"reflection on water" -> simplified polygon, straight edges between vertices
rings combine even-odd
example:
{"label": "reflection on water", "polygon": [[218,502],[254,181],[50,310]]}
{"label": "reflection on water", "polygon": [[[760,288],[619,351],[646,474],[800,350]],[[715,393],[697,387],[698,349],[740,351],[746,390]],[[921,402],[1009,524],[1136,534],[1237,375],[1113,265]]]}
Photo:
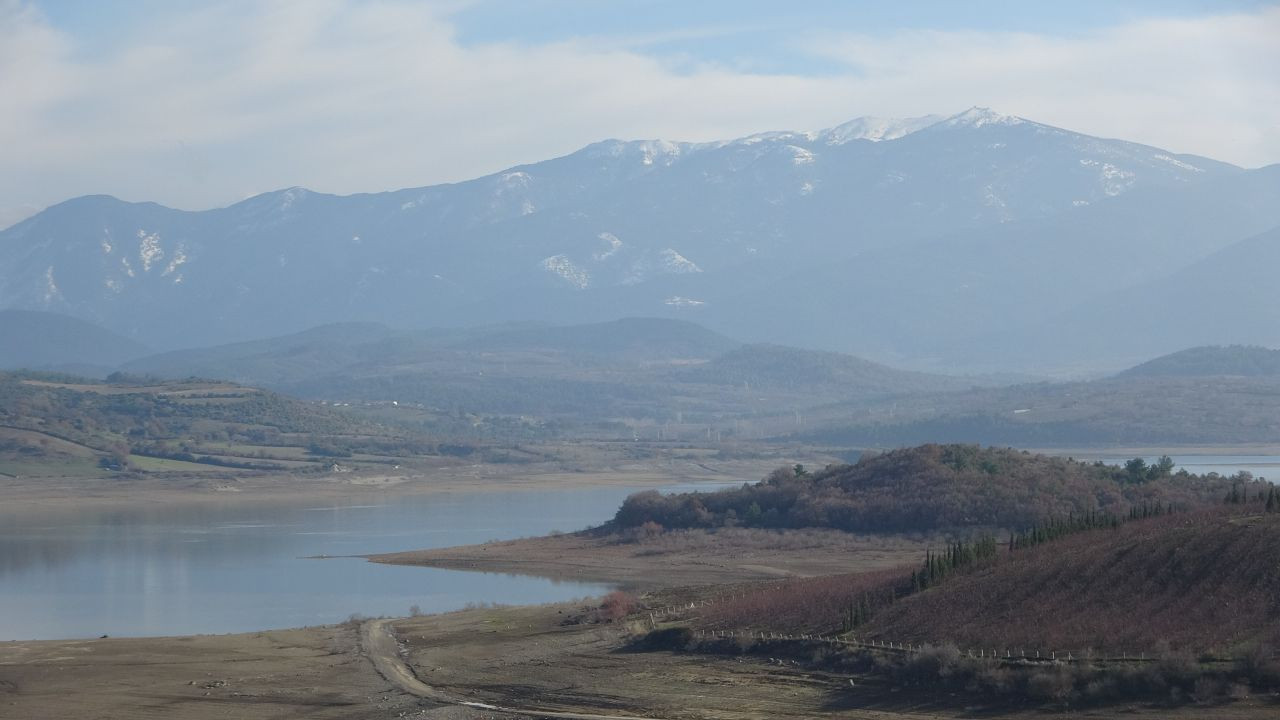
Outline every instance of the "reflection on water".
{"label": "reflection on water", "polygon": [[607,586],[520,577],[381,565],[343,556],[475,543],[578,529],[607,520],[632,488],[594,488],[577,490],[458,493],[392,497],[381,495],[323,506],[312,499],[248,504],[241,500],[197,505],[11,513],[0,508],[0,639],[45,639],[113,635],[158,635],[237,632],[338,622],[351,614],[405,615],[414,604],[427,613],[458,609],[471,602],[538,603],[603,593]]}

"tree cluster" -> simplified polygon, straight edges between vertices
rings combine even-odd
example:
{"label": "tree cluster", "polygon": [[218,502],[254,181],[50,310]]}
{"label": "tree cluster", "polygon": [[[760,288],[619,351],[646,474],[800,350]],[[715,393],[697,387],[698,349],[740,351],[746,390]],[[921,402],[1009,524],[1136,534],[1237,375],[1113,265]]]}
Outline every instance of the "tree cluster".
{"label": "tree cluster", "polygon": [[665,495],[652,491],[628,497],[615,517],[615,525],[625,528],[652,522],[667,528],[706,528],[739,526],[773,528],[825,527],[855,532],[911,532],[977,528],[1034,528],[1046,518],[1073,518],[1072,522],[1093,522],[1103,515],[1125,516],[1133,507],[1189,508],[1215,503],[1230,488],[1231,479],[1170,472],[1171,460],[1149,465],[1139,459],[1121,467],[971,445],[925,445],[862,458],[857,464],[830,466],[822,470],[797,472],[797,468],[780,468],[762,482],[718,492]]}
{"label": "tree cluster", "polygon": [[[1120,523],[1119,517],[1107,512],[1091,511],[1079,516],[1072,514],[1065,519],[1053,519],[1040,523],[1020,532],[1010,534],[1009,549],[1013,550],[1031,547],[1079,532],[1103,528],[1117,528]],[[1129,508],[1129,519],[1163,514],[1162,506],[1144,504],[1140,508],[1136,506]]]}
{"label": "tree cluster", "polygon": [[923,568],[912,574],[912,586],[915,591],[926,589],[937,584],[954,572],[967,569],[993,561],[997,558],[997,544],[994,536],[984,535],[971,542],[959,541],[947,544],[946,549],[939,554],[928,550]]}

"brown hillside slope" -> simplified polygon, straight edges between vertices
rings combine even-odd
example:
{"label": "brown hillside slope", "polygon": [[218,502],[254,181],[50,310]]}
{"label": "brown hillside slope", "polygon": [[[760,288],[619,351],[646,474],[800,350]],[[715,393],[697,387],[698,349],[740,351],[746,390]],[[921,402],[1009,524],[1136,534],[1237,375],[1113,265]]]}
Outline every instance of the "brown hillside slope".
{"label": "brown hillside slope", "polygon": [[1089,648],[1100,652],[1154,651],[1166,643],[1173,649],[1231,655],[1246,651],[1257,642],[1280,647],[1280,515],[1247,515],[1218,510],[1128,523],[1115,530],[1092,531],[1010,554],[988,568],[952,577],[937,587],[905,598],[875,614],[857,634],[907,642],[954,642],[963,646],[991,648],[1036,648],[1079,651]]}
{"label": "brown hillside slope", "polygon": [[675,494],[641,493],[628,498],[616,515],[615,524],[619,528],[638,527],[650,522],[669,528],[739,526],[777,528],[832,528],[861,533],[925,532],[980,527],[1022,530],[1050,519],[1095,512],[1124,516],[1131,508],[1156,505],[1187,509],[1219,504],[1235,484],[1246,488],[1250,496],[1267,488],[1238,479],[1193,475],[1143,466],[1142,472],[1003,448],[929,444],[865,457],[853,465],[837,465],[813,472],[780,469],[760,483],[711,493]]}

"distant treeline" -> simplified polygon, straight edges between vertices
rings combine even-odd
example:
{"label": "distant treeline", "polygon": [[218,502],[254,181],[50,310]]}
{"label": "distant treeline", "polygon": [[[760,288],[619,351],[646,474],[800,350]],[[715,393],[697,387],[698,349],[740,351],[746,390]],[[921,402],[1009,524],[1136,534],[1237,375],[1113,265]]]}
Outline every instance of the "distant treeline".
{"label": "distant treeline", "polygon": [[623,529],[652,523],[665,528],[746,526],[773,528],[826,527],[858,532],[926,532],[974,527],[1001,528],[1018,531],[1032,528],[1050,518],[1088,518],[1106,514],[1125,516],[1134,508],[1188,509],[1219,503],[1236,487],[1252,496],[1266,488],[1249,477],[1200,476],[1173,470],[1173,463],[1166,458],[1152,466],[1137,458],[1122,466],[1089,463],[1001,448],[932,444],[865,457],[853,465],[834,465],[813,473],[800,466],[777,470],[762,482],[713,493],[662,494],[651,491],[630,496],[615,515],[614,524]]}

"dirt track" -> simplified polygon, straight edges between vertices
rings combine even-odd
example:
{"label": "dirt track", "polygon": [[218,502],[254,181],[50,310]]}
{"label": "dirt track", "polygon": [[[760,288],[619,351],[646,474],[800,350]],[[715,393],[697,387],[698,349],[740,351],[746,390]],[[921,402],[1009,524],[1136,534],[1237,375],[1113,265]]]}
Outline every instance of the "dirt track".
{"label": "dirt track", "polygon": [[361,627],[363,650],[381,676],[403,691],[412,695],[445,704],[459,705],[469,708],[509,713],[537,718],[561,718],[567,720],[646,720],[633,716],[610,714],[596,714],[552,711],[522,707],[518,708],[453,698],[422,682],[400,658],[399,644],[391,630],[390,619],[369,620]]}

